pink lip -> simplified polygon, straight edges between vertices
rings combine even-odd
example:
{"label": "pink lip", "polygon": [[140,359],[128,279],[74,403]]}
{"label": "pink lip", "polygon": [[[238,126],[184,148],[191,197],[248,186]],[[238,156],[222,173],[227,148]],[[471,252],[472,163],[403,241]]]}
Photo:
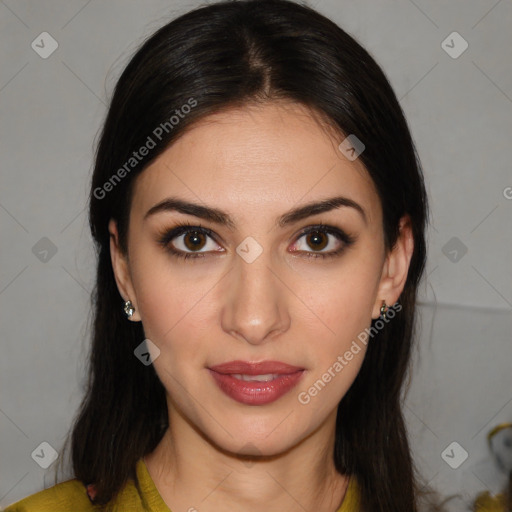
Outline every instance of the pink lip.
{"label": "pink lip", "polygon": [[225,374],[239,374],[252,375],[275,374],[289,374],[304,370],[304,368],[294,366],[278,361],[247,362],[238,360],[236,360],[210,367],[210,369],[218,373]]}
{"label": "pink lip", "polygon": [[[248,405],[262,405],[271,403],[287,393],[298,384],[304,373],[305,369],[274,361],[266,361],[258,363],[252,363],[241,361],[233,361],[209,368],[210,373],[218,386],[226,395],[239,402]],[[257,375],[272,374],[280,375],[269,382],[255,381],[250,382],[238,379],[231,374]]]}

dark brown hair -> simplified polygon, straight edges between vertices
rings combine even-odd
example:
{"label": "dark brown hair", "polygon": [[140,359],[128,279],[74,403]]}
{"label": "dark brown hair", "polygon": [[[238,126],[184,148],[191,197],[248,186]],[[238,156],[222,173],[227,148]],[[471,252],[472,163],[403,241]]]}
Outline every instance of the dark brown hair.
{"label": "dark brown hair", "polygon": [[[359,374],[338,406],[334,460],[337,471],[355,476],[360,485],[364,510],[384,512],[415,512],[420,491],[402,412],[404,384],[408,373],[415,328],[416,290],[424,269],[426,255],[425,236],[428,207],[421,166],[402,109],[384,73],[368,52],[340,27],[311,8],[288,0],[244,0],[218,2],[193,10],[164,25],[143,43],[121,74],[114,91],[98,144],[90,193],[89,221],[97,252],[97,272],[93,306],[94,315],[87,391],[70,434],[72,466],[75,476],[86,484],[96,483],[98,505],[110,502],[130,477],[136,481],[135,468],[137,460],[154,449],[168,427],[166,393],[152,366],[143,366],[132,352],[145,338],[141,322],[128,322],[122,310],[123,302],[115,282],[110,256],[108,223],[111,218],[117,219],[122,250],[126,251],[126,239],[134,178],[192,124],[208,115],[235,106],[242,107],[254,102],[285,100],[301,103],[327,119],[343,135],[353,134],[365,144],[365,151],[359,156],[377,188],[383,212],[383,228],[387,250],[392,248],[399,233],[399,219],[408,213],[414,237],[414,250],[405,286],[399,300],[403,310],[371,339]],[[155,146],[132,167],[126,166],[133,154],[151,138]]]}

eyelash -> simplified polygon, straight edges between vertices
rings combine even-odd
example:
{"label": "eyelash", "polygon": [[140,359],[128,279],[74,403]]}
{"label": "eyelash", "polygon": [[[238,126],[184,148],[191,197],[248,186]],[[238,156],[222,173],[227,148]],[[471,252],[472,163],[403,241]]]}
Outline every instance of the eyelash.
{"label": "eyelash", "polygon": [[[185,259],[191,258],[195,259],[204,257],[207,253],[189,253],[174,249],[170,243],[176,237],[193,232],[197,232],[213,238],[213,231],[200,225],[193,225],[186,222],[176,224],[173,228],[165,230],[158,235],[157,242],[162,246],[173,256]],[[305,252],[307,258],[329,258],[339,256],[344,250],[355,242],[356,238],[346,233],[340,229],[322,224],[318,224],[313,226],[309,226],[300,233],[297,240],[308,234],[316,232],[331,234],[344,244],[341,248],[327,253],[313,252]]]}

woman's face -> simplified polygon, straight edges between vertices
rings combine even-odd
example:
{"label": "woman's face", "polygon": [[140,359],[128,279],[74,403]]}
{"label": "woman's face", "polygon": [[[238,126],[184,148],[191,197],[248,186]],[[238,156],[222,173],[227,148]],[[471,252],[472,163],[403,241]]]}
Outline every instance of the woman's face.
{"label": "woman's face", "polygon": [[[233,453],[274,454],[285,451],[320,429],[334,429],[337,406],[358,374],[366,351],[361,335],[378,316],[382,300],[394,305],[402,290],[412,249],[411,236],[405,237],[392,253],[385,254],[381,206],[376,190],[359,159],[351,161],[337,148],[344,138],[329,135],[300,104],[271,104],[224,112],[202,121],[180,138],[137,177],[130,214],[127,260],[117,251],[115,222],[110,222],[112,259],[122,298],[131,300],[136,310],[133,320],[142,320],[145,336],[161,351],[152,364],[167,391],[171,423],[197,430],[218,446]],[[273,383],[243,381],[231,374],[245,371],[228,367],[223,378],[209,369],[231,361],[259,362],[276,361],[295,367],[285,370],[273,368],[255,373],[272,373]],[[208,233],[188,231],[165,237],[181,222],[206,229]],[[193,204],[187,211],[161,206],[171,199]],[[300,214],[289,213],[330,199],[334,203]],[[307,234],[307,230],[316,226],[318,231]],[[231,391],[222,391],[220,381]]]}

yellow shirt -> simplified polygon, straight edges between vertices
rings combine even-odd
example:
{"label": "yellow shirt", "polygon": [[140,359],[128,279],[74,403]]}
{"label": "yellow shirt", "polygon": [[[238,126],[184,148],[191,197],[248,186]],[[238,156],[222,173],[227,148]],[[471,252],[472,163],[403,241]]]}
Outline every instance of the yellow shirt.
{"label": "yellow shirt", "polygon": [[[77,478],[57,484],[52,487],[33,494],[7,507],[4,512],[94,512],[96,509],[89,499],[85,486]],[[138,512],[146,510],[153,512],[171,512],[160,495],[152,479],[142,458],[136,463],[136,472],[139,480],[142,493],[140,495],[131,479],[116,498],[113,510],[117,512]],[[346,493],[341,506],[337,512],[359,512],[359,492],[355,478],[351,476]],[[142,503],[148,504],[146,509]]]}

